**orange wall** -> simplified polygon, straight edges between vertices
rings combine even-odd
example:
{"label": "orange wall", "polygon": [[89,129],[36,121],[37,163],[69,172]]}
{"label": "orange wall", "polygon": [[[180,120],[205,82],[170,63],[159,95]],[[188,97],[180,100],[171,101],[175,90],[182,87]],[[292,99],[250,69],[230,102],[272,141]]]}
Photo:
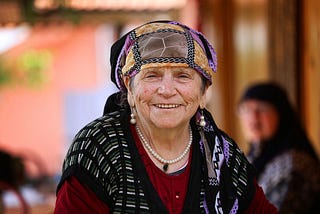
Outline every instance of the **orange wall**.
{"label": "orange wall", "polygon": [[5,88],[0,88],[0,147],[7,149],[15,153],[22,154],[32,154],[36,159],[40,158],[50,174],[60,173],[63,158],[65,154],[65,145],[67,144],[65,134],[65,122],[63,117],[64,111],[64,94],[69,90],[86,90],[95,87],[97,80],[96,69],[95,30],[96,26],[88,26],[84,25],[80,26],[58,25],[53,25],[47,26],[41,26],[35,27],[27,41],[11,50],[5,56],[14,58],[28,48],[39,49],[48,49],[52,54],[53,60],[49,70],[46,72],[48,79],[44,86],[38,89],[29,88],[25,86],[9,86]]}

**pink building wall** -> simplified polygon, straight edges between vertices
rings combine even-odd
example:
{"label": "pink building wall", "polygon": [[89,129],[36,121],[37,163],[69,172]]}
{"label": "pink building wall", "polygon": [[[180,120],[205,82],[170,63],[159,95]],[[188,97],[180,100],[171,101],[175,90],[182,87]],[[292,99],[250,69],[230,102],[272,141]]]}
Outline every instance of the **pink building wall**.
{"label": "pink building wall", "polygon": [[[28,39],[18,46],[6,53],[6,57],[10,57],[14,58],[28,48],[42,50],[46,49],[50,51],[52,55],[52,63],[50,67],[46,72],[48,80],[41,88],[31,88],[24,86],[8,86],[0,89],[0,147],[19,155],[26,155],[32,158],[40,159],[50,175],[60,173],[65,149],[66,140],[64,113],[64,94],[69,90],[89,90],[95,87],[97,82],[96,59],[95,33],[97,26],[91,25],[86,25],[76,26],[52,24],[48,26],[39,26],[33,29]],[[37,170],[31,163],[29,165],[33,171]]]}

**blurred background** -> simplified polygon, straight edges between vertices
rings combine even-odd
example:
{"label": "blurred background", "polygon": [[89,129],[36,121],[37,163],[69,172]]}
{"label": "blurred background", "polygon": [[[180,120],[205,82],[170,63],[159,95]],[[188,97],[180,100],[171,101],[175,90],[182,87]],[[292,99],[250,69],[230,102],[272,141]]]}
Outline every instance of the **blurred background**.
{"label": "blurred background", "polygon": [[[213,114],[219,127],[233,137],[245,152],[247,148],[240,129],[236,111],[238,99],[245,87],[257,81],[268,80],[276,81],[286,89],[299,114],[316,150],[320,156],[320,16],[320,2],[316,0],[303,1],[294,0],[65,0],[0,0],[0,150],[4,152],[10,166],[4,174],[12,172],[13,178],[9,178],[9,186],[0,182],[0,196],[2,200],[3,213],[21,213],[24,209],[32,213],[52,213],[55,200],[55,189],[60,176],[63,159],[74,136],[81,127],[102,114],[106,98],[117,90],[110,80],[109,52],[112,43],[131,28],[152,20],[167,19],[179,21],[204,33],[216,50],[218,57],[218,69],[208,96],[207,107]],[[16,175],[19,179],[14,183],[10,183]]]}

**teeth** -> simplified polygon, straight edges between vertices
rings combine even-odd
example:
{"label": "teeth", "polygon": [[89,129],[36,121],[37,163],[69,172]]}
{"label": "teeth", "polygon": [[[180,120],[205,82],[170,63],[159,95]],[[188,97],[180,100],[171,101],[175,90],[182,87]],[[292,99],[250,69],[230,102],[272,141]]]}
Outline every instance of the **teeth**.
{"label": "teeth", "polygon": [[156,106],[159,108],[168,108],[166,109],[172,108],[176,108],[180,106],[177,104],[157,104]]}

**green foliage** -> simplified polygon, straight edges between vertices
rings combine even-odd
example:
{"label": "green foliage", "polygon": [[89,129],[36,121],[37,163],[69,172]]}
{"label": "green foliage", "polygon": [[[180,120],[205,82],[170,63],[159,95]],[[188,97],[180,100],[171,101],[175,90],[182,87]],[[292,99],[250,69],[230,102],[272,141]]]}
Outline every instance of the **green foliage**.
{"label": "green foliage", "polygon": [[12,77],[10,73],[10,70],[1,57],[0,59],[0,87],[4,85],[6,85],[10,83],[12,79]]}
{"label": "green foliage", "polygon": [[20,68],[19,70],[24,73],[24,75],[23,73],[25,83],[29,86],[38,86],[45,82],[46,80],[45,70],[48,68],[51,63],[51,56],[50,52],[46,50],[42,51],[37,51],[31,50],[22,54],[20,58],[18,59],[18,63]]}
{"label": "green foliage", "polygon": [[25,0],[20,3],[22,8],[22,12],[21,14],[23,18],[23,20],[31,24],[36,24],[34,23],[52,20],[64,20],[69,21],[75,24],[79,23],[81,19],[81,12],[78,11],[70,8],[71,7],[66,6],[66,0],[54,0],[52,4],[52,7],[46,10],[42,10],[42,11],[36,8],[35,9],[34,0]]}
{"label": "green foliage", "polygon": [[50,67],[52,62],[52,54],[47,50],[28,50],[21,54],[17,59],[10,63],[5,57],[0,57],[0,87],[8,86],[14,84],[22,85],[34,88],[42,86],[48,80],[48,76],[47,71]]}

